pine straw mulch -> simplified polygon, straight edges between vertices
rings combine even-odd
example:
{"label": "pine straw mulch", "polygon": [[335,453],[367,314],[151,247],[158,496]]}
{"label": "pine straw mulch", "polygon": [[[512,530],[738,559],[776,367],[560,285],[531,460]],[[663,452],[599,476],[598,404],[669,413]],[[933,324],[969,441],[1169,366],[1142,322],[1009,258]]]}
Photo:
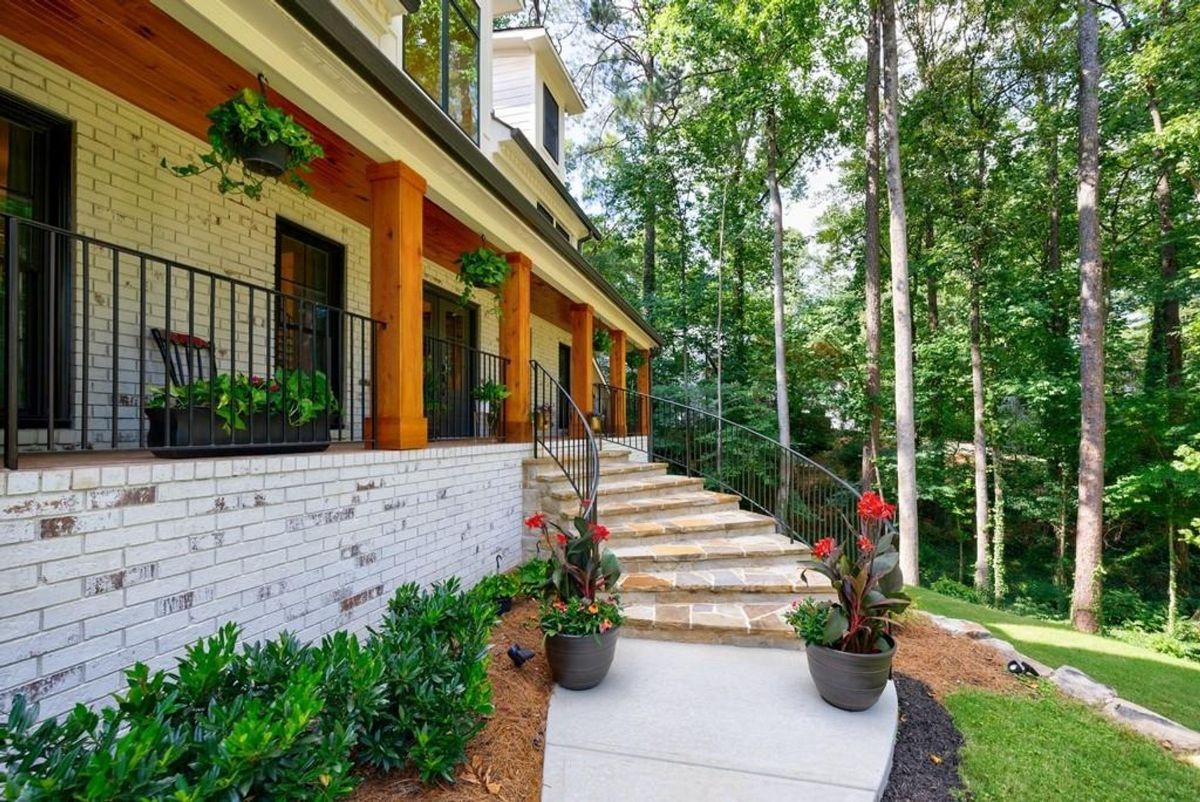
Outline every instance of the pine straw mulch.
{"label": "pine straw mulch", "polygon": [[1007,671],[1005,661],[998,652],[968,637],[951,635],[921,616],[909,614],[902,619],[897,636],[897,649],[893,664],[894,670],[919,680],[927,685],[939,701],[954,690],[967,686],[1003,693],[1029,693],[1029,687]]}
{"label": "pine straw mulch", "polygon": [[[460,769],[457,782],[425,786],[411,773],[376,774],[368,777],[351,798],[355,802],[383,802],[393,800],[411,800],[418,802],[538,802],[541,792],[545,729],[549,698],[554,685],[546,659],[538,623],[537,602],[524,599],[515,602],[512,611],[500,619],[492,634],[492,655],[488,673],[492,686],[495,712],[482,731],[467,747],[468,760]],[[537,654],[518,670],[505,652],[513,641]]]}

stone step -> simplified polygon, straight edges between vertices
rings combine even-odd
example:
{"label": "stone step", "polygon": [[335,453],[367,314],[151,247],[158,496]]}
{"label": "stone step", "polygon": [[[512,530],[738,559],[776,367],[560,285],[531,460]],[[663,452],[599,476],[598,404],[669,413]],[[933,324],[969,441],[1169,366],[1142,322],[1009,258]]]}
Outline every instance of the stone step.
{"label": "stone step", "polygon": [[625,499],[615,498],[602,498],[599,508],[599,521],[610,527],[642,522],[657,522],[668,517],[691,513],[704,514],[739,511],[739,498],[733,495],[701,490],[694,490],[685,492],[675,492],[669,495]]}
{"label": "stone step", "polygon": [[[701,490],[703,486],[703,480],[699,478],[691,478],[668,475],[657,475],[645,477],[624,478],[602,484],[598,490],[600,510],[608,503],[612,503],[676,495],[682,493],[691,493]],[[542,495],[548,502],[557,503],[556,513],[564,504],[572,508],[577,502],[575,490],[569,489],[553,490]]]}
{"label": "stone step", "polygon": [[[561,475],[562,471],[557,461],[548,455],[522,459],[523,466],[535,468],[537,477],[544,476]],[[627,449],[617,448],[613,449],[602,449],[599,454],[600,462],[602,467],[609,465],[624,464],[629,462],[632,452]],[[564,460],[569,465],[579,461],[581,457],[569,457]]]}
{"label": "stone step", "polygon": [[648,544],[610,541],[610,550],[619,558],[623,572],[630,573],[666,569],[674,571],[702,571],[712,569],[754,568],[793,569],[808,552],[805,547],[779,534],[756,534],[731,537],[682,539],[672,543]]}
{"label": "stone step", "polygon": [[[627,479],[666,475],[668,466],[662,463],[625,462],[610,464],[600,464],[600,486],[602,490],[606,484]],[[561,469],[556,472],[548,471],[537,476],[537,483],[550,492],[569,490],[571,484]]]}
{"label": "stone step", "polygon": [[660,569],[625,572],[617,587],[625,604],[633,605],[675,603],[710,604],[735,602],[789,604],[801,595],[828,595],[834,591],[826,578],[810,570],[806,582],[798,565],[772,566],[749,563],[746,567],[675,571]]}
{"label": "stone step", "polygon": [[622,637],[629,637],[746,646],[803,649],[803,644],[782,617],[791,603],[763,603],[724,602],[720,603],[662,603],[654,605],[626,604],[625,621],[621,631]]}
{"label": "stone step", "polygon": [[768,516],[738,509],[711,511],[707,508],[679,510],[689,514],[671,515],[669,510],[662,512],[652,520],[636,521],[608,524],[608,509],[601,507],[601,518],[610,528],[612,545],[653,545],[678,542],[682,539],[693,540],[775,534],[777,529],[775,520]]}

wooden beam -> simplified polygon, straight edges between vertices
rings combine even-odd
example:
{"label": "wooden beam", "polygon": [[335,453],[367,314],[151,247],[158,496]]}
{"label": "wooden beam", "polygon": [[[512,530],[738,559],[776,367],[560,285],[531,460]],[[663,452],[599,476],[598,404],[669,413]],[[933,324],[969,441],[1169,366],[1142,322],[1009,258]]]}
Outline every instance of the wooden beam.
{"label": "wooden beam", "polygon": [[627,335],[622,329],[611,331],[612,343],[610,354],[610,383],[614,389],[612,393],[612,424],[616,436],[624,436],[628,433],[627,418],[627,408],[628,396],[626,392],[627,383],[626,376],[627,346]]}
{"label": "wooden beam", "polygon": [[529,257],[519,253],[508,253],[506,257],[511,269],[510,277],[501,288],[500,355],[508,360],[506,378],[506,383],[510,393],[504,404],[503,417],[503,431],[507,442],[528,442],[532,440],[531,413],[531,372],[530,361],[532,356],[531,301],[532,264]]}
{"label": "wooden beam", "polygon": [[649,435],[651,425],[649,396],[651,392],[651,354],[650,349],[641,350],[642,360],[637,373],[637,392],[641,395],[639,407],[639,435]]}
{"label": "wooden beam", "polygon": [[593,331],[594,319],[593,308],[587,304],[574,304],[571,309],[572,336],[571,359],[571,395],[575,403],[586,417],[592,410],[594,388],[593,351]]}
{"label": "wooden beam", "polygon": [[428,428],[423,409],[423,199],[427,182],[418,174],[400,162],[373,165],[368,170],[372,200],[371,251],[371,300],[372,316],[384,322],[387,328],[378,335],[376,350],[376,420],[373,425],[377,447],[386,449],[423,448],[428,444]]}

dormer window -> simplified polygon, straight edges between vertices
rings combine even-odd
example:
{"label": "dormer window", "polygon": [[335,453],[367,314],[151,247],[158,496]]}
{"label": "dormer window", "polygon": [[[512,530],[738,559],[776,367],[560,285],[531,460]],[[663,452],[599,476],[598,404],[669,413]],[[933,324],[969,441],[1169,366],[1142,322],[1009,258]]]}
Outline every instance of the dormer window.
{"label": "dormer window", "polygon": [[403,17],[402,66],[407,74],[430,95],[460,128],[477,142],[479,137],[479,103],[480,50],[479,39],[480,10],[474,0],[424,0],[418,11]]}
{"label": "dormer window", "polygon": [[558,164],[560,157],[560,141],[559,128],[560,110],[559,105],[549,87],[543,83],[543,135],[542,140],[544,148],[554,162]]}

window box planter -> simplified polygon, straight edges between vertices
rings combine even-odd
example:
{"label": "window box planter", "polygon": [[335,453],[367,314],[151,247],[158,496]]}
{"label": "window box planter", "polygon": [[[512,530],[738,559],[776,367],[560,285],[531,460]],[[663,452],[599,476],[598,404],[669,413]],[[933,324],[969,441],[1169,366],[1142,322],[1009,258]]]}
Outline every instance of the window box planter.
{"label": "window box planter", "polygon": [[258,412],[250,416],[244,429],[227,430],[220,419],[213,417],[209,408],[196,406],[191,409],[145,409],[149,422],[148,445],[152,453],[159,457],[180,458],[199,456],[223,456],[243,454],[291,453],[324,451],[330,444],[330,420],[328,411],[320,413],[313,420],[297,426],[291,424],[281,416]]}

